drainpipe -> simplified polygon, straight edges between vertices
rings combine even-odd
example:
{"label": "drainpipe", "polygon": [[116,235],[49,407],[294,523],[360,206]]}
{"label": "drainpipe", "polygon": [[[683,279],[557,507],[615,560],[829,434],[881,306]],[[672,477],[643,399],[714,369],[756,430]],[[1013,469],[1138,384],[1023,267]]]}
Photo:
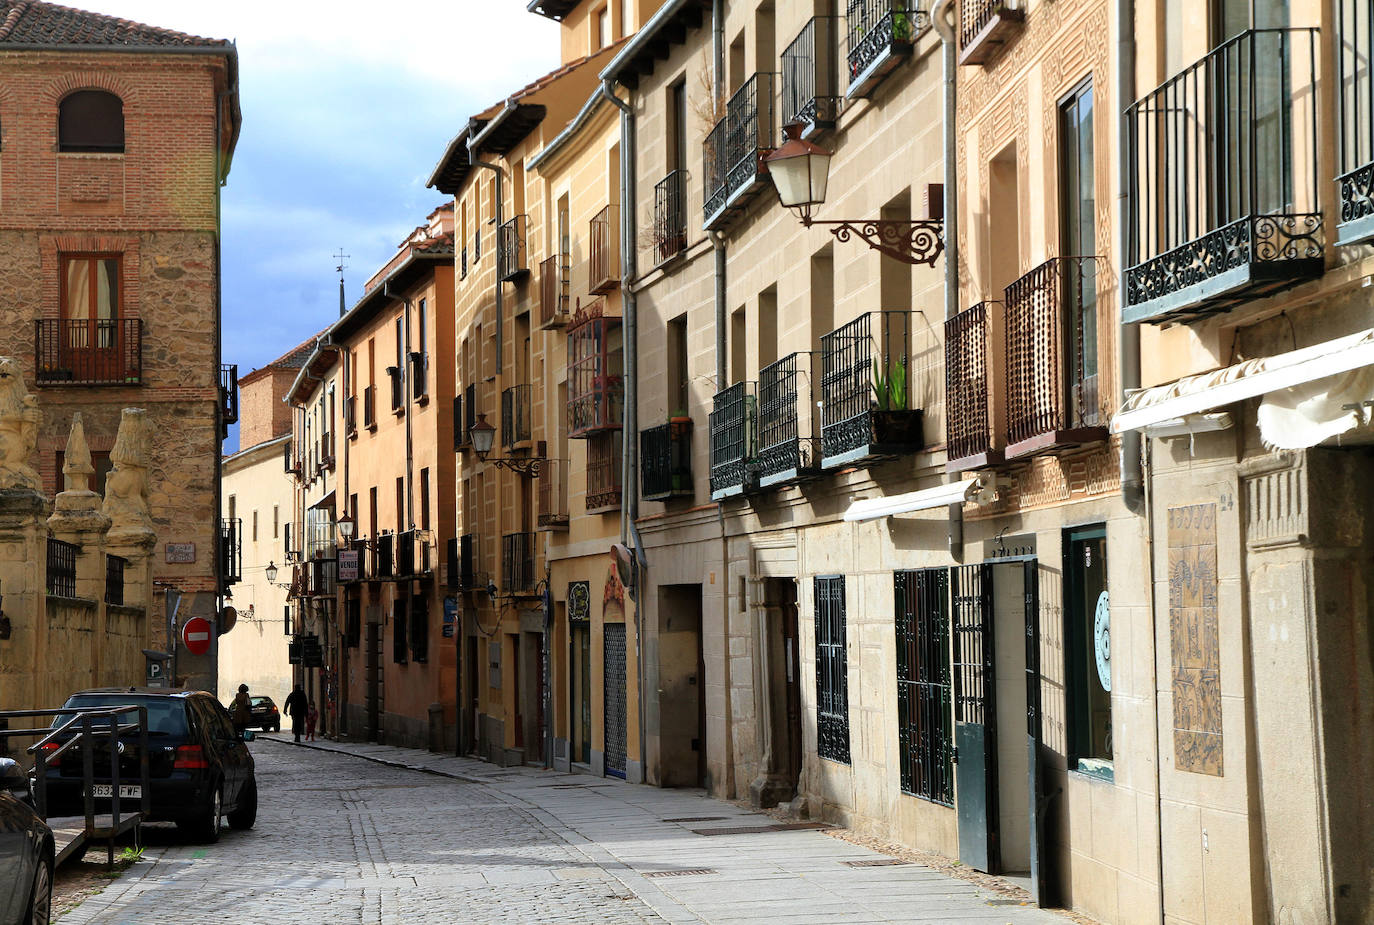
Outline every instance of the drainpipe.
{"label": "drainpipe", "polygon": [[[724,236],[712,230],[709,234],[714,248],[714,289],[716,352],[716,386],[717,392],[728,385],[726,325],[727,318],[726,303],[726,249]],[[726,82],[724,51],[724,0],[712,0],[712,15],[713,95],[713,111],[724,97]]]}
{"label": "drainpipe", "polygon": [[[504,107],[480,130],[474,133],[470,121],[467,145],[469,161],[472,166],[485,168],[495,172],[494,220],[497,231],[497,242],[496,249],[499,254],[499,230],[503,222],[503,170],[499,164],[477,159],[481,147],[492,134],[519,106],[514,99],[508,99]],[[503,282],[498,278],[495,284],[495,293],[497,369],[499,374],[503,360]]]}
{"label": "drainpipe", "polygon": [[[942,40],[943,99],[942,104],[943,154],[943,203],[945,248],[944,283],[945,318],[952,319],[959,313],[959,273],[960,265],[958,247],[958,165],[956,160],[957,72],[956,48],[953,20],[954,0],[938,0],[932,11],[932,22]],[[962,562],[964,549],[963,505],[953,502],[948,509],[948,549],[953,560]]]}
{"label": "drainpipe", "polygon": [[[412,425],[413,419],[412,398],[408,371],[411,361],[410,326],[411,302],[409,298],[400,296],[392,291],[389,279],[383,283],[382,292],[385,297],[400,300],[403,304],[403,336],[401,364],[396,376],[402,390],[405,415],[406,467],[406,523],[407,529],[413,530],[416,523],[414,514],[413,495],[413,438]],[[500,285],[498,280],[498,294]]]}

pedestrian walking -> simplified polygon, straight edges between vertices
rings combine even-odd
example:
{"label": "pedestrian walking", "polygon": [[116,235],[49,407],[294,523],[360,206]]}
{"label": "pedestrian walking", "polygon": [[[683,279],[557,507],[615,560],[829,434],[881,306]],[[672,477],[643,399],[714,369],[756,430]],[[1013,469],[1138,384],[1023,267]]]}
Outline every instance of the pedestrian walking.
{"label": "pedestrian walking", "polygon": [[318,718],[318,713],[314,701],[310,699],[306,716],[306,735],[307,741],[315,741],[315,731]]}
{"label": "pedestrian walking", "polygon": [[240,737],[252,722],[250,696],[247,684],[240,684],[230,707],[231,720]]}
{"label": "pedestrian walking", "polygon": [[308,708],[307,697],[298,683],[284,703],[284,710],[292,721],[292,730],[295,742],[299,743],[304,730]]}

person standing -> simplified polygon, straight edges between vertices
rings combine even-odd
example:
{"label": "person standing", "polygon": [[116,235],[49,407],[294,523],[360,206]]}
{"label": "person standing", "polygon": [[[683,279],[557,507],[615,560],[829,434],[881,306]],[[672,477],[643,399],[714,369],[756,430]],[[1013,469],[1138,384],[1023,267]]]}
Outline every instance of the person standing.
{"label": "person standing", "polygon": [[236,731],[241,735],[251,724],[252,719],[248,685],[240,684],[230,709],[231,717]]}
{"label": "person standing", "polygon": [[306,715],[306,737],[307,741],[315,741],[315,733],[318,716],[317,710],[314,702],[312,699],[309,703]]}
{"label": "person standing", "polygon": [[292,730],[295,742],[300,743],[308,709],[307,697],[298,683],[284,703],[284,710],[292,721]]}

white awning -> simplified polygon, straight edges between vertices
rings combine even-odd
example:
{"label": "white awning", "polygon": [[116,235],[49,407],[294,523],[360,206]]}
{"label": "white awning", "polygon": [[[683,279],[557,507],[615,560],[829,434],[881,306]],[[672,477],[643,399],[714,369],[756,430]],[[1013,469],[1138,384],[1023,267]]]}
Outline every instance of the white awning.
{"label": "white awning", "polygon": [[980,476],[975,478],[899,495],[864,499],[852,502],[842,519],[852,522],[879,519],[898,514],[909,513],[948,506],[952,504],[972,502],[985,503],[992,500],[995,493],[992,476]]}
{"label": "white awning", "polygon": [[[1373,398],[1370,366],[1374,368],[1374,328],[1361,332],[1286,353],[1253,359],[1208,373],[1186,377],[1167,385],[1140,390],[1130,395],[1110,423],[1114,434],[1193,415],[1255,397],[1306,386],[1299,390],[1306,399],[1317,393],[1327,397],[1321,402],[1299,401],[1309,414],[1320,414],[1322,420],[1312,419],[1309,427],[1295,428],[1292,416],[1260,415],[1264,441],[1275,446],[1311,446],[1364,424],[1362,413],[1342,406]],[[1295,393],[1283,400],[1290,403],[1299,396]]]}

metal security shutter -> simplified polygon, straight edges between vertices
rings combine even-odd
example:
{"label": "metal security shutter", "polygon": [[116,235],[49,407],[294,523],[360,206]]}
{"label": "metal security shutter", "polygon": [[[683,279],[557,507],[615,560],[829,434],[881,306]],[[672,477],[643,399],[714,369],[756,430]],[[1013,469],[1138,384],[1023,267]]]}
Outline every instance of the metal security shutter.
{"label": "metal security shutter", "polygon": [[952,807],[954,796],[952,752],[953,748],[948,619],[948,569],[936,568],[895,572],[895,613],[901,790]]}
{"label": "metal security shutter", "polygon": [[623,779],[626,774],[626,632],[624,623],[606,623],[604,627],[604,756],[606,773]]}
{"label": "metal security shutter", "polygon": [[843,575],[814,578],[815,603],[818,753],[821,757],[847,764],[851,761],[847,693],[845,581]]}

